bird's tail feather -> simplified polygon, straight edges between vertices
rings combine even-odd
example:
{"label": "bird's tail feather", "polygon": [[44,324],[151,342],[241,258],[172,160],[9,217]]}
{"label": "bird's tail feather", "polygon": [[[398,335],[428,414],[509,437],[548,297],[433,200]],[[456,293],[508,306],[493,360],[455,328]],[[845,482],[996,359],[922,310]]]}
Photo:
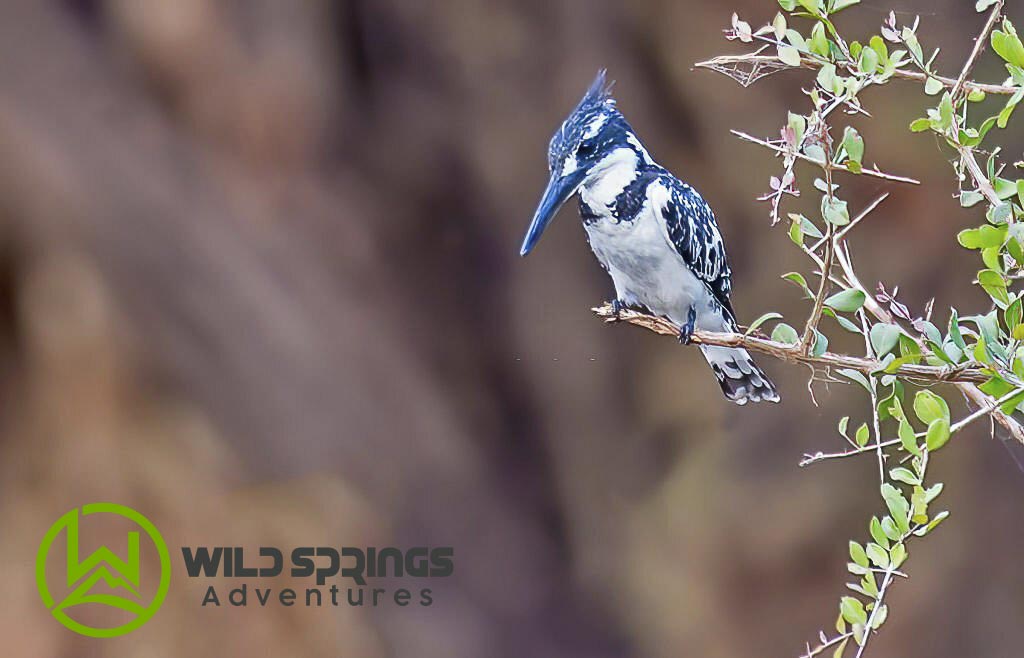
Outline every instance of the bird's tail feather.
{"label": "bird's tail feather", "polygon": [[726,398],[740,405],[759,401],[779,402],[780,398],[774,385],[765,374],[755,363],[747,351],[741,348],[702,345],[701,350],[716,376]]}

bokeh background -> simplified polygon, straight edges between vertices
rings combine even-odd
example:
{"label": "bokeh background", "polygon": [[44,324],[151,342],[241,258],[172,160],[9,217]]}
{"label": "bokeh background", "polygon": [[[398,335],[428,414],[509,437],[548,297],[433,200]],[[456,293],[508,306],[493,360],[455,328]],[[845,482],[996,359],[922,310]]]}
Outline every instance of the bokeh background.
{"label": "bokeh background", "polygon": [[[0,645],[4,656],[163,656],[542,657],[794,656],[834,619],[845,576],[846,546],[880,507],[873,459],[797,468],[802,453],[841,448],[833,430],[838,416],[865,405],[851,387],[817,385],[812,403],[803,368],[762,361],[781,386],[783,405],[737,408],[723,401],[699,354],[636,328],[604,326],[588,312],[612,287],[590,254],[572,209],[564,211],[530,259],[517,257],[518,244],[546,179],[546,141],[601,66],[609,67],[621,106],[659,161],[699,188],[717,210],[735,268],[735,304],[745,320],[776,309],[800,322],[805,302],[778,275],[807,266],[756,201],[779,162],[727,134],[730,127],[773,137],[812,73],[787,72],[744,89],[691,63],[741,48],[721,38],[733,9],[756,26],[775,14],[774,1],[393,0],[5,0],[0,7],[0,576]],[[1003,446],[978,425],[956,439],[933,465],[953,518],[911,551],[910,578],[893,589],[889,620],[872,653],[878,656],[1018,656],[1024,643],[1023,476]],[[874,120],[854,120],[868,141],[867,160],[925,182],[917,189],[858,179],[846,181],[855,210],[886,189],[893,195],[851,240],[863,281],[899,284],[903,300],[917,310],[932,296],[943,321],[951,303],[978,310],[985,298],[969,283],[979,263],[953,239],[981,215],[958,208],[947,152],[933,138],[905,131],[927,101],[917,84],[900,83],[864,95]],[[181,545],[454,545],[457,575],[434,586],[436,603],[426,609],[200,609],[203,586],[182,576]],[[129,504],[153,519],[171,546],[176,572],[165,607],[144,628],[117,641],[79,638],[56,624],[38,600],[31,570],[39,540],[52,521],[71,507],[102,499]],[[954,76],[983,20],[967,0],[869,0],[840,19],[850,34],[871,35],[892,7],[904,23],[920,12],[922,42],[942,47],[938,66]],[[1000,133],[1008,160],[1021,159],[1022,134]],[[987,60],[978,77],[1001,81],[999,66]]]}

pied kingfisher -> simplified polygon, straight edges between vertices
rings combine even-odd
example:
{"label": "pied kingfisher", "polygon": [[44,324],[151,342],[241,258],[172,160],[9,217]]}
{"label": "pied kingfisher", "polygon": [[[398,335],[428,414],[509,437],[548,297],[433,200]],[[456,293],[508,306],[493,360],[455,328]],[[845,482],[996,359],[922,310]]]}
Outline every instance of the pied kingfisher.
{"label": "pied kingfisher", "polygon": [[[550,179],[521,247],[521,255],[529,254],[560,207],[578,191],[580,212],[591,249],[613,280],[616,293],[615,310],[630,307],[644,308],[681,326],[680,341],[688,344],[695,329],[717,332],[734,332],[737,326],[730,298],[731,273],[722,239],[712,209],[694,189],[654,162],[618,109],[602,69],[583,98],[551,139],[548,155]],[[741,406],[749,401],[780,401],[774,385],[743,348],[700,345],[700,349],[713,370],[726,397]]]}

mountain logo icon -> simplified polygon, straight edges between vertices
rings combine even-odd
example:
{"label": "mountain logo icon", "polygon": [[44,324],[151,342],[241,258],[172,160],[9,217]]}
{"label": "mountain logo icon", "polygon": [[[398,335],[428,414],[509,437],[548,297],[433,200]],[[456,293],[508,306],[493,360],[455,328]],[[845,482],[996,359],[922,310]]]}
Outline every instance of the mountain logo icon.
{"label": "mountain logo icon", "polygon": [[[36,581],[43,603],[61,624],[78,634],[99,638],[120,636],[138,628],[148,621],[160,607],[168,591],[170,579],[170,558],[165,542],[156,527],[140,513],[126,506],[110,503],[95,503],[68,511],[51,526],[42,540],[36,559]],[[83,525],[101,525],[105,528],[127,526],[127,554],[124,558],[103,545],[83,558],[80,552],[80,532]],[[113,617],[128,620],[123,623],[107,626],[93,625],[74,612],[102,605],[116,611]],[[56,597],[47,572],[59,570],[51,554],[58,556],[60,549],[65,550],[66,580],[58,591],[68,590],[59,601]],[[160,574],[143,574],[140,543],[144,535],[147,542],[146,550],[155,550],[160,566]],[[102,518],[114,514],[118,519]],[[62,535],[65,540],[62,544],[57,541]]]}

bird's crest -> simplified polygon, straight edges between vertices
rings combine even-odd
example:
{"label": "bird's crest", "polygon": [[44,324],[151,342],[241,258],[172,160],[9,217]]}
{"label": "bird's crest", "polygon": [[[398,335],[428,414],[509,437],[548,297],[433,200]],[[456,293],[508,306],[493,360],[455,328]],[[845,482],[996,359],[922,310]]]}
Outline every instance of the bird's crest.
{"label": "bird's crest", "polygon": [[604,123],[598,117],[612,118],[619,115],[611,94],[614,83],[607,82],[607,69],[601,69],[578,104],[565,120],[552,138],[549,148],[549,163],[552,169],[577,147],[583,139],[592,136],[587,130]]}
{"label": "bird's crest", "polygon": [[605,104],[614,105],[615,102],[611,95],[614,85],[614,81],[607,83],[607,69],[600,69],[583,98],[578,105],[574,114],[581,111],[594,110],[598,109]]}

